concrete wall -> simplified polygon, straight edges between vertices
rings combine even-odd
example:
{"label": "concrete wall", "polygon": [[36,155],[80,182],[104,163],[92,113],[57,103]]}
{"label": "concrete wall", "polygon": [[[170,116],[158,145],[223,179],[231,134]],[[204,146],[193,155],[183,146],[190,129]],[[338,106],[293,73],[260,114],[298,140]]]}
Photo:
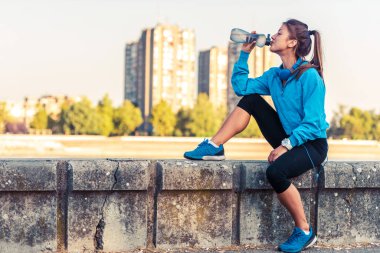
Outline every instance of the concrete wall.
{"label": "concrete wall", "polygon": [[[276,245],[287,238],[293,227],[292,218],[279,203],[265,176],[267,162],[249,161],[198,162],[180,160],[151,161],[147,160],[109,160],[0,160],[0,252],[53,252],[57,251],[82,252],[100,249],[107,251],[118,251],[145,248],[158,248],[163,249],[189,247],[213,248],[234,245],[248,244],[261,246]],[[293,181],[301,193],[307,215],[318,232],[319,244],[337,246],[348,243],[380,243],[380,162],[329,162],[317,181],[311,171]],[[309,189],[319,181],[319,192]]]}

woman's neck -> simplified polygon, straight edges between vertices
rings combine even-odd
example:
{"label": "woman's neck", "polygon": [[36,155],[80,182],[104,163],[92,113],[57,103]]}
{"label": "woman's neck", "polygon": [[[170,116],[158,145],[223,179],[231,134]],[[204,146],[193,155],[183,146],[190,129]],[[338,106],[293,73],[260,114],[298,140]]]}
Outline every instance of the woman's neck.
{"label": "woman's neck", "polygon": [[291,54],[285,55],[281,55],[280,57],[283,64],[283,67],[289,69],[296,63],[297,59],[297,58],[293,53]]}

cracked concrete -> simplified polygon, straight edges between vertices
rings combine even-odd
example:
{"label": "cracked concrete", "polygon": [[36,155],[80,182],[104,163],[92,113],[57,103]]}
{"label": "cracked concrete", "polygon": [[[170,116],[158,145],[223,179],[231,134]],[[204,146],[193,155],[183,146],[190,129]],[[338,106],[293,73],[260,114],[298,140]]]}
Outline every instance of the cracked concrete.
{"label": "cracked concrete", "polygon": [[[171,248],[206,247],[227,247],[239,243],[258,246],[273,245],[287,238],[293,226],[291,218],[279,203],[265,176],[266,163],[250,161],[200,162],[177,160],[154,161],[144,160],[101,159],[97,160],[42,161],[0,161],[0,252],[49,252],[58,248],[57,240],[67,243],[62,246],[69,252],[92,252],[96,250],[107,252],[123,252],[149,248],[152,252]],[[320,244],[339,248],[349,243],[354,245],[380,242],[380,162],[329,162],[326,166],[319,195],[318,234]],[[310,171],[292,182],[300,189],[308,219],[312,216],[310,210],[313,196],[309,190],[312,184]],[[59,170],[56,163],[64,163],[69,167]],[[59,216],[60,212],[67,214]]]}
{"label": "cracked concrete", "polygon": [[[96,231],[94,236],[95,248],[97,250],[103,250],[104,246],[103,235],[106,223],[105,221],[104,212],[104,208],[107,202],[107,200],[110,195],[106,195],[106,196],[102,205],[100,215],[101,217],[96,227]],[[114,173],[113,172],[114,181],[110,189],[110,194],[112,194],[115,186],[118,182],[118,173],[120,165],[118,161],[117,163],[117,167]]]}

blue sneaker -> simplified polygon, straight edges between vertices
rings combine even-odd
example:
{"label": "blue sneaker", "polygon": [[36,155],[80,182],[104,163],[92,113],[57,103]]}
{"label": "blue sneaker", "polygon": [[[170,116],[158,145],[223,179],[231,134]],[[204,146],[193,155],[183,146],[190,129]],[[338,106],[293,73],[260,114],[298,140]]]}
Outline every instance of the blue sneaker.
{"label": "blue sneaker", "polygon": [[225,158],[223,145],[221,145],[217,148],[216,148],[211,144],[210,144],[208,139],[205,139],[205,140],[201,142],[195,150],[186,152],[184,153],[184,157],[188,159],[195,160],[217,160],[217,161],[226,159]]}
{"label": "blue sneaker", "polygon": [[301,252],[302,250],[311,246],[317,241],[317,238],[312,230],[311,226],[309,235],[306,235],[304,231],[301,229],[297,227],[295,227],[292,234],[288,239],[288,240],[280,245],[278,249],[281,251],[294,253],[295,252]]}

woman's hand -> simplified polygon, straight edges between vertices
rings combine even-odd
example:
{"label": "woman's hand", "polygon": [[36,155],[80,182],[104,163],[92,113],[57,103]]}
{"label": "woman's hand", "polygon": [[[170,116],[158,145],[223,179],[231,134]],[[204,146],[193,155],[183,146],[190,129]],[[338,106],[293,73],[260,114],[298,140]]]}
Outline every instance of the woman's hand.
{"label": "woman's hand", "polygon": [[271,151],[268,157],[268,162],[271,163],[272,163],[279,157],[283,154],[287,152],[288,150],[287,148],[281,145],[275,149]]}
{"label": "woman's hand", "polygon": [[[247,53],[250,53],[254,48],[256,44],[256,39],[254,42],[253,39],[250,39],[250,41],[247,37],[247,42],[243,44],[243,45],[241,50]],[[251,34],[256,34],[256,31],[252,31]]]}

